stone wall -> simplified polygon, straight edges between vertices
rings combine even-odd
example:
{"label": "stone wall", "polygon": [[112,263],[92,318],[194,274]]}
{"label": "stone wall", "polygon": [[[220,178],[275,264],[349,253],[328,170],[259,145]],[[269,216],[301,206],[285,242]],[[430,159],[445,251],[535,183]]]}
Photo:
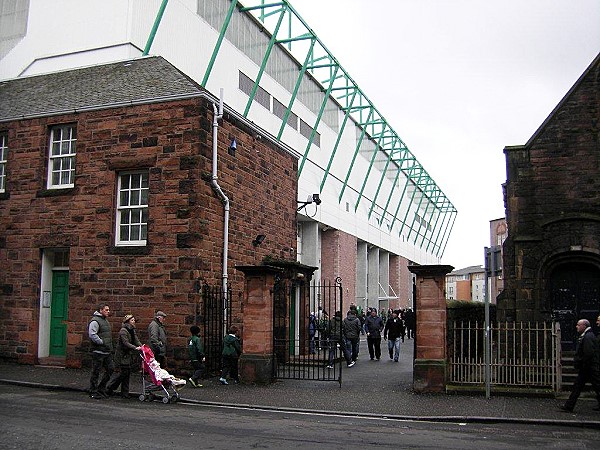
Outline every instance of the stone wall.
{"label": "stone wall", "polygon": [[582,263],[600,267],[600,177],[600,54],[525,146],[506,147],[507,179],[505,190],[505,202],[508,236],[504,244],[503,273],[505,288],[498,298],[499,320],[549,320],[552,314],[548,291],[549,278],[555,268],[561,265]]}
{"label": "stone wall", "polygon": [[[194,292],[194,283],[199,277],[214,285],[221,282],[223,240],[223,206],[210,187],[212,147],[212,104],[201,98],[83,112],[57,116],[27,119],[0,124],[0,132],[8,132],[7,190],[0,199],[0,356],[33,364],[37,356],[40,305],[41,251],[46,248],[69,248],[70,263],[67,365],[80,366],[86,347],[85,328],[92,313],[100,301],[109,303],[113,314],[113,328],[118,328],[122,316],[128,312],[136,315],[142,340],[146,339],[146,328],[156,308],[168,312],[166,324],[173,356],[185,359],[185,342],[190,326],[201,320],[196,315],[200,295]],[[229,232],[229,282],[234,291],[233,322],[241,323],[240,293],[243,287],[243,275],[233,269],[235,265],[252,264],[266,256],[295,259],[296,239],[297,158],[271,144],[243,123],[226,115],[219,131],[219,159],[218,182],[231,201]],[[131,169],[149,169],[150,179],[148,245],[144,247],[115,247],[115,197],[118,171]],[[51,126],[69,123],[78,125],[75,188],[50,191],[46,189],[49,131]],[[260,233],[268,237],[260,246],[254,247],[251,242]],[[238,140],[235,155],[227,151],[232,136]]]}

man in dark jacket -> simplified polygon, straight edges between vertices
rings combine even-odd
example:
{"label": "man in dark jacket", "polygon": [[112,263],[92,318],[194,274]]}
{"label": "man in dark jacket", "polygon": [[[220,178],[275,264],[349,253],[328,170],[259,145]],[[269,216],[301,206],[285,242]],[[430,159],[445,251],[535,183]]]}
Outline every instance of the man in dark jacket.
{"label": "man in dark jacket", "polygon": [[333,318],[330,319],[329,332],[329,352],[328,369],[333,369],[334,358],[337,351],[338,344],[344,356],[348,367],[352,367],[355,363],[352,361],[350,352],[349,352],[346,344],[346,340],[344,336],[344,327],[341,315],[341,311],[336,311]]}
{"label": "man in dark jacket", "polygon": [[343,322],[344,332],[344,336],[347,342],[347,349],[351,352],[351,356],[352,364],[355,363],[358,358],[361,328],[361,324],[355,313],[355,309],[350,309],[347,315]]}
{"label": "man in dark jacket", "polygon": [[[107,319],[110,314],[110,310],[109,306],[105,304],[101,304],[93,314],[92,318],[88,324],[88,334],[91,344],[92,368],[89,391],[91,397],[95,399],[100,399],[108,397],[105,388],[114,370],[114,362],[112,356],[113,347],[112,340],[112,331],[111,326]],[[104,374],[99,384],[98,382],[101,369],[104,369]]]}
{"label": "man in dark jacket", "polygon": [[390,359],[394,358],[394,362],[398,362],[400,353],[400,342],[404,333],[404,325],[402,319],[398,315],[398,311],[393,311],[390,318],[386,322],[384,329],[384,339],[388,341],[388,350]]}
{"label": "man in dark jacket", "polygon": [[166,351],[167,339],[164,325],[164,321],[167,315],[162,311],[157,311],[154,320],[151,321],[148,327],[148,337],[151,349],[157,362],[160,364],[161,368],[167,370]]}
{"label": "man in dark jacket", "polygon": [[572,391],[568,399],[561,408],[563,411],[572,412],[579,396],[586,383],[590,382],[595,392],[598,405],[594,410],[600,410],[600,357],[598,351],[598,343],[594,334],[591,329],[589,321],[585,319],[582,319],[577,322],[576,329],[579,335],[579,338],[574,359],[574,366],[578,370],[578,374],[572,388]]}
{"label": "man in dark jacket", "polygon": [[122,327],[119,332],[119,338],[116,347],[115,357],[114,361],[119,368],[119,372],[115,373],[107,385],[106,391],[110,396],[121,385],[121,397],[125,398],[129,398],[129,387],[131,368],[137,361],[137,357],[138,353],[141,349],[141,343],[136,333],[135,326],[136,319],[133,315],[128,314],[124,316]]}
{"label": "man in dark jacket", "polygon": [[375,357],[378,362],[381,356],[381,332],[384,327],[382,318],[378,316],[376,308],[372,308],[370,314],[365,321],[365,329],[367,337],[367,341],[370,358],[372,361]]}

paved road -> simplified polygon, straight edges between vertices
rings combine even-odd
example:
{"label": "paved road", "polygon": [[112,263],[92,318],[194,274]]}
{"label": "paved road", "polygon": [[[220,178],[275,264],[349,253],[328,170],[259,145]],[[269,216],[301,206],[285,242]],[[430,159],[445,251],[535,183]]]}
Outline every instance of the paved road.
{"label": "paved road", "polygon": [[515,449],[549,447],[568,449],[597,448],[598,432],[590,429],[541,425],[439,423],[354,416],[330,416],[311,413],[252,410],[234,407],[218,407],[181,404],[144,403],[134,400],[111,399],[104,401],[93,401],[82,393],[71,391],[50,391],[36,388],[0,385],[0,449],[113,449],[117,448],[140,449],[225,449],[248,448],[285,449],[289,448],[308,449],[323,448],[332,449],[401,448],[438,449]]}

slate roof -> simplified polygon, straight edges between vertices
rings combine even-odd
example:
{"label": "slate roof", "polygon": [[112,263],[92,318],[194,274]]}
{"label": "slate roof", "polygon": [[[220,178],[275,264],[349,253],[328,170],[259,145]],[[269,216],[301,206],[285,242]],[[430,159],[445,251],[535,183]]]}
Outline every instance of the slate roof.
{"label": "slate roof", "polygon": [[104,108],[132,103],[145,103],[154,101],[196,96],[205,91],[200,86],[161,57],[145,57],[125,61],[8,80],[0,82],[0,121],[5,121],[34,116],[46,116],[86,109]]}
{"label": "slate roof", "polygon": [[478,266],[471,266],[453,271],[446,276],[463,275],[467,275],[475,273],[480,273],[485,272],[485,269],[480,265],[476,265]]}

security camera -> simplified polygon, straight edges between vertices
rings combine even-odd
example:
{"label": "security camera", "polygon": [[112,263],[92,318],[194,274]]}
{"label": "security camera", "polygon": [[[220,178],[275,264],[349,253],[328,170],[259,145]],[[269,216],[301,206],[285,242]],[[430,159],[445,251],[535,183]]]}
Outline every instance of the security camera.
{"label": "security camera", "polygon": [[312,194],[312,202],[313,200],[315,204],[316,202],[316,205],[320,205],[322,201],[321,200],[319,194],[315,193],[316,194]]}

